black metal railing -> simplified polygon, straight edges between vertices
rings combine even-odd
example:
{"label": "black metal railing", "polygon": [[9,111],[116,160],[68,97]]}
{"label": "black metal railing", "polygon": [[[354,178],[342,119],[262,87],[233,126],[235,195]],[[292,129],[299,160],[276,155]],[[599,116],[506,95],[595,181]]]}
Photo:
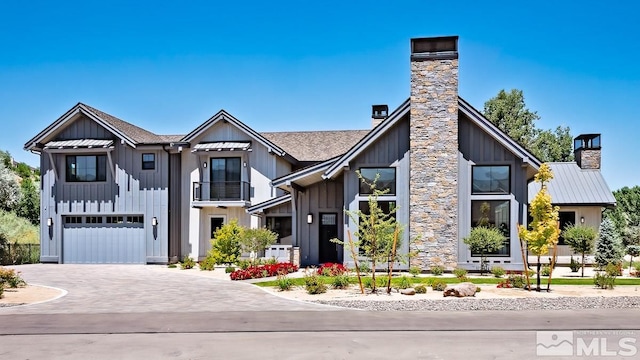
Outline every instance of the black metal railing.
{"label": "black metal railing", "polygon": [[193,201],[250,201],[250,185],[248,182],[240,181],[222,181],[218,182],[193,182]]}
{"label": "black metal railing", "polygon": [[40,244],[16,244],[6,243],[4,244],[0,244],[0,265],[8,265],[31,264],[40,262]]}

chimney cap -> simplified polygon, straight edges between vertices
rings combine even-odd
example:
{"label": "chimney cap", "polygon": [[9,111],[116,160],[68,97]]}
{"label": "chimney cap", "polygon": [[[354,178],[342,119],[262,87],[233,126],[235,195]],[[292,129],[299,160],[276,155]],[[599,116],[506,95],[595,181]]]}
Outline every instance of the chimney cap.
{"label": "chimney cap", "polygon": [[411,60],[417,60],[449,59],[458,59],[458,36],[444,36],[442,37],[412,38],[411,41]]}
{"label": "chimney cap", "polygon": [[372,105],[372,118],[375,119],[385,119],[388,117],[389,113],[388,105],[384,104],[380,104],[382,105]]}
{"label": "chimney cap", "polygon": [[582,134],[574,138],[574,151],[582,149],[601,149],[601,134]]}

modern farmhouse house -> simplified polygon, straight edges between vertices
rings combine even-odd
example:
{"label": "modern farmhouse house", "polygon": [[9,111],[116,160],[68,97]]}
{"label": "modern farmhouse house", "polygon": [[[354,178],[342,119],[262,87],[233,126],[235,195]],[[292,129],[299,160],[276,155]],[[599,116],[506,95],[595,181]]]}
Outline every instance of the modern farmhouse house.
{"label": "modern farmhouse house", "polygon": [[[386,105],[373,105],[373,129],[364,130],[259,133],[223,110],[186,135],[168,136],[154,134],[80,102],[24,145],[26,150],[39,153],[42,177],[41,240],[42,262],[77,263],[167,263],[187,255],[200,260],[207,254],[214,229],[234,219],[244,226],[266,226],[279,234],[278,244],[267,251],[267,255],[290,259],[303,266],[329,262],[353,263],[348,251],[329,240],[356,233],[357,224],[343,210],[367,210],[368,187],[360,183],[356,170],[369,180],[379,175],[378,185],[389,191],[378,199],[383,208],[397,207],[396,219],[405,226],[400,251],[418,250],[411,264],[427,269],[434,264],[477,269],[480,258],[470,252],[462,240],[482,217],[501,229],[508,239],[503,248],[489,257],[490,262],[508,268],[522,268],[522,257],[516,226],[527,222],[527,206],[532,189],[529,185],[541,164],[537,158],[497,128],[458,95],[458,37],[411,39],[411,77],[409,98],[391,113]],[[603,193],[612,194],[602,179]],[[558,186],[576,185],[558,182]]]}

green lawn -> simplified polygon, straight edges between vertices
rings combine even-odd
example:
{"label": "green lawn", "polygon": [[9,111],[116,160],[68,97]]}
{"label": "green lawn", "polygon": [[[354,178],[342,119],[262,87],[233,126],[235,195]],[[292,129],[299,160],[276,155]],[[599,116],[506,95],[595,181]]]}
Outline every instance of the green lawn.
{"label": "green lawn", "polygon": [[[552,285],[594,285],[593,278],[589,277],[583,278],[560,278],[552,279]],[[439,279],[447,283],[457,283],[461,282],[457,278],[449,277],[410,277],[413,284],[422,284],[429,285],[435,279]],[[497,284],[501,281],[505,281],[505,278],[488,277],[473,277],[466,280],[476,284]],[[640,285],[640,278],[616,278],[616,286],[621,285]],[[255,283],[255,285],[266,287],[273,287],[277,286],[277,280],[273,280]],[[304,286],[304,278],[290,278],[294,286]],[[331,283],[331,277],[319,276],[327,284]],[[396,284],[401,280],[396,275],[392,280],[392,284]],[[547,277],[541,278],[541,284],[547,285]],[[349,280],[356,285],[357,278],[354,277]],[[387,279],[384,275],[377,275],[377,280],[382,278]],[[530,284],[535,284],[537,278],[533,277]]]}

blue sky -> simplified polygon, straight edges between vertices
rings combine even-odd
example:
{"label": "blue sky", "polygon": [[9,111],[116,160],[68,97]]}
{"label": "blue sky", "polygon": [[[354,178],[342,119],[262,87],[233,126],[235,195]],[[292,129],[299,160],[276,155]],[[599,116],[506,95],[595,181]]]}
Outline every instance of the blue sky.
{"label": "blue sky", "polygon": [[570,127],[572,134],[601,133],[603,146],[602,171],[612,190],[640,184],[640,147],[634,142],[640,127],[634,105],[640,97],[640,27],[636,26],[640,6],[630,1],[532,2],[536,5],[522,5],[512,1],[486,4],[476,1],[437,2],[431,1],[294,1],[286,2],[242,1],[218,3],[214,1],[119,1],[4,2],[0,7],[0,148],[11,152],[16,159],[37,166],[37,157],[22,150],[23,144],[79,101],[83,102],[159,134],[185,134],[223,108],[258,131],[345,129],[369,128],[371,104],[387,103],[393,109],[409,96],[409,41],[411,37],[460,35],[460,95],[481,111],[485,102],[501,89],[523,89],[528,107],[541,115],[538,128]]}

